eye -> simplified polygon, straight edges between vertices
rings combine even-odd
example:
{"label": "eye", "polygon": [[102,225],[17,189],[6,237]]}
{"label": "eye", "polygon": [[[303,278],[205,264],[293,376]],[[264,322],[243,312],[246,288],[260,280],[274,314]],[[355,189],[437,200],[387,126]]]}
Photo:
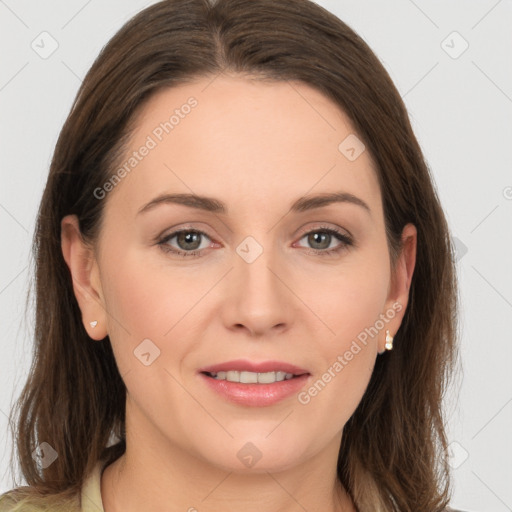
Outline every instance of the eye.
{"label": "eye", "polygon": [[[201,256],[204,250],[212,246],[212,240],[205,232],[195,229],[182,229],[173,232],[165,236],[156,243],[166,252],[174,254],[180,257],[197,257]],[[303,234],[300,240],[306,239],[306,243],[310,245],[309,247],[298,245],[314,255],[334,255],[354,245],[352,238],[348,235],[331,227],[322,226]]]}
{"label": "eye", "polygon": [[[205,238],[211,241],[207,234],[199,230],[185,229],[168,234],[157,243],[165,251],[174,253],[180,256],[199,256],[202,250],[210,246],[210,243],[202,244],[204,238]],[[177,246],[177,248],[171,243],[174,239]]]}
{"label": "eye", "polygon": [[323,255],[331,255],[346,249],[354,244],[351,237],[334,228],[326,227],[321,227],[304,234],[300,240],[306,239],[306,243],[311,246],[305,248],[308,249],[314,254]]}

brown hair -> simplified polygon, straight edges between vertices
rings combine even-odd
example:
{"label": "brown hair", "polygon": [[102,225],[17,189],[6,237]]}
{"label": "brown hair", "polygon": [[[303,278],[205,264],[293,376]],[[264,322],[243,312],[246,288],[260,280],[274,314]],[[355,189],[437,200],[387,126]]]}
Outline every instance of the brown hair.
{"label": "brown hair", "polygon": [[[67,214],[77,214],[84,239],[92,243],[98,235],[105,201],[99,201],[92,192],[110,177],[128,139],[135,114],[156,91],[198,78],[233,73],[272,81],[299,80],[321,91],[347,114],[377,165],[391,261],[396,261],[403,227],[410,222],[417,227],[418,245],[409,303],[392,351],[379,355],[369,385],[357,409],[344,427],[338,462],[338,475],[360,512],[442,510],[447,506],[451,489],[442,401],[456,362],[457,300],[454,254],[447,224],[428,168],[412,130],[404,104],[387,72],[366,43],[336,16],[309,0],[166,0],[145,9],[128,22],[103,49],[84,80],[57,142],[38,216],[34,240],[36,311],[34,358],[29,378],[14,408],[19,413],[15,435],[19,464],[29,487],[19,488],[16,496],[41,500],[44,494],[54,506],[76,497],[85,478],[101,458],[110,463],[125,451],[124,421],[126,392],[109,343],[92,343],[85,331],[60,243],[60,220]],[[31,456],[35,447],[45,440],[58,452],[57,460],[42,470]]]}

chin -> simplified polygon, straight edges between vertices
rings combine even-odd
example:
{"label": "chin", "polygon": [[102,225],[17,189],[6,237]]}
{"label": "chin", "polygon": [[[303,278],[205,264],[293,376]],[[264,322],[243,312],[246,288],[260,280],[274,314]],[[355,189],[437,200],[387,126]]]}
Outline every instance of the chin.
{"label": "chin", "polygon": [[272,429],[277,428],[275,422],[271,429],[266,429],[264,433],[259,432],[249,436],[246,431],[244,436],[235,436],[224,443],[217,444],[213,454],[211,445],[207,448],[211,451],[204,457],[214,465],[228,471],[242,474],[274,472],[284,471],[298,465],[305,454],[297,449],[304,445],[296,435],[292,435],[285,431],[278,433],[279,427],[272,433]]}

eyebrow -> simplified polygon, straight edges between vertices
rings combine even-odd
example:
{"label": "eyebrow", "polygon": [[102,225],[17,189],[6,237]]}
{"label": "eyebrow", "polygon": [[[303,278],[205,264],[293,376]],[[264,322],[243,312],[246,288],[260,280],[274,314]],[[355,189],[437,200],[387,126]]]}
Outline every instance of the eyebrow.
{"label": "eyebrow", "polygon": [[[227,206],[221,201],[217,199],[205,196],[200,196],[193,194],[176,193],[174,194],[163,194],[155,198],[142,207],[136,215],[149,211],[162,204],[178,204],[214,213],[227,214]],[[350,193],[344,192],[338,192],[334,193],[323,193],[302,197],[296,200],[290,207],[290,211],[299,213],[318,208],[327,206],[334,203],[348,203],[357,205],[363,208],[371,215],[371,210],[366,202]]]}

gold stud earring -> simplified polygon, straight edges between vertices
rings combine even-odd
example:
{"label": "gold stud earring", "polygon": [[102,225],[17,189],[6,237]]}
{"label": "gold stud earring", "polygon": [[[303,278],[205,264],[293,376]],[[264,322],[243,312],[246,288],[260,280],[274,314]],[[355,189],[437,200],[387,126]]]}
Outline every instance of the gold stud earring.
{"label": "gold stud earring", "polygon": [[393,346],[393,336],[390,335],[389,330],[386,330],[386,341],[385,346],[386,350],[392,350]]}

